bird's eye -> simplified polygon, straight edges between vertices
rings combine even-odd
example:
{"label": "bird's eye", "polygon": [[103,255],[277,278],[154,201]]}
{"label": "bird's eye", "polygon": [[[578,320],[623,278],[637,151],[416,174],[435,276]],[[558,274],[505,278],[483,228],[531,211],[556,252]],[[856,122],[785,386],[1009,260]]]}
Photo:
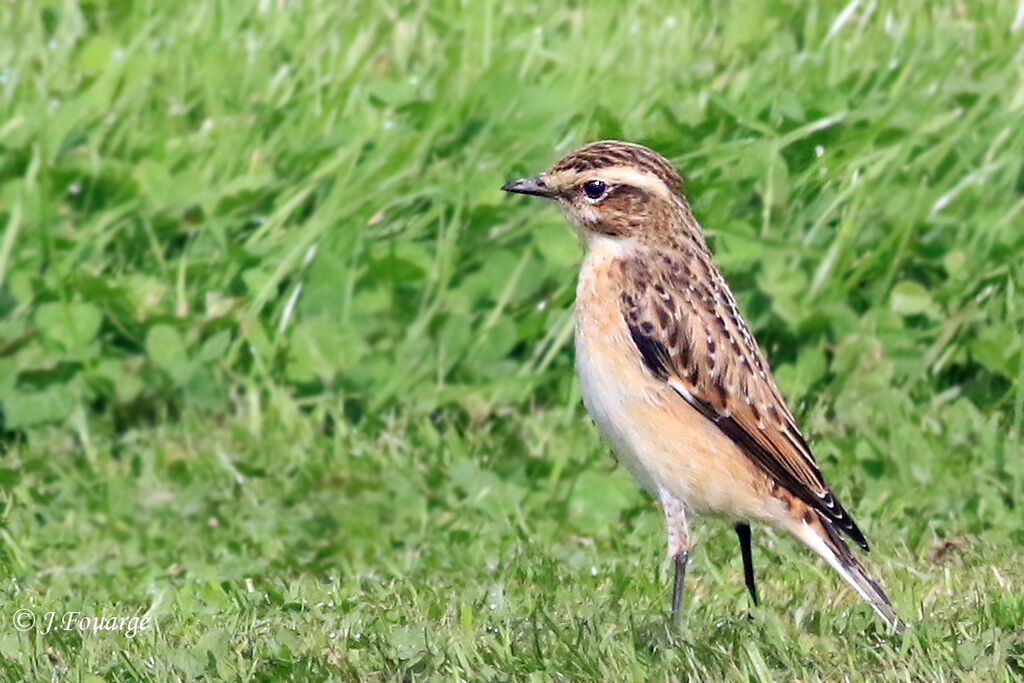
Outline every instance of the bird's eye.
{"label": "bird's eye", "polygon": [[606,193],[606,186],[605,182],[598,180],[592,180],[584,184],[583,189],[587,197],[595,200],[600,198]]}

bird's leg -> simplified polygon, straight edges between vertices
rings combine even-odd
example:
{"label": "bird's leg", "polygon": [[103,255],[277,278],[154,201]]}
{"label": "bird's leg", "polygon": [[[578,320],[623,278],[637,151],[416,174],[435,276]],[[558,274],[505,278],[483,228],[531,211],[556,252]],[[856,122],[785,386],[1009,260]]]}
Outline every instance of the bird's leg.
{"label": "bird's leg", "polygon": [[685,579],[686,568],[689,557],[689,548],[688,527],[683,504],[663,488],[659,488],[659,494],[666,519],[668,546],[668,553],[674,564],[674,576],[671,605],[673,617],[678,618]]}
{"label": "bird's leg", "polygon": [[742,559],[743,561],[745,582],[752,599],[754,606],[758,606],[758,600],[755,582],[751,548],[751,530],[749,524],[745,522],[739,522],[735,524],[735,530],[739,539]]}
{"label": "bird's leg", "polygon": [[686,568],[688,561],[688,551],[681,551],[673,556],[674,564],[674,575],[671,606],[671,611],[674,618],[678,619],[680,611],[681,601],[684,587]]}

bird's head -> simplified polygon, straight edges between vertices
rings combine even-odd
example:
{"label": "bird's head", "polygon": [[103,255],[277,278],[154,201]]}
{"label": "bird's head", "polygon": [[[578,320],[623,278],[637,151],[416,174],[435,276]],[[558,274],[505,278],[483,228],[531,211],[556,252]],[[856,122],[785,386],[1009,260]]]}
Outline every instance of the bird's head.
{"label": "bird's head", "polygon": [[588,144],[569,153],[546,172],[506,183],[501,189],[509,192],[539,196],[552,199],[575,226],[585,243],[595,236],[654,238],[678,225],[678,219],[688,213],[685,201],[679,193],[682,178],[663,156],[642,145],[613,140],[606,140]]}

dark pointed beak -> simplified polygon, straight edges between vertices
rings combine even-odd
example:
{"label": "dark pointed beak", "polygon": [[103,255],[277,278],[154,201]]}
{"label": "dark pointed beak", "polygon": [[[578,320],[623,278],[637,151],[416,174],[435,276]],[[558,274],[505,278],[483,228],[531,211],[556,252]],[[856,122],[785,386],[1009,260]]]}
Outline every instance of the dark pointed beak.
{"label": "dark pointed beak", "polygon": [[500,188],[504,191],[549,198],[555,195],[553,190],[547,186],[543,180],[539,177],[529,177],[516,180],[507,183]]}

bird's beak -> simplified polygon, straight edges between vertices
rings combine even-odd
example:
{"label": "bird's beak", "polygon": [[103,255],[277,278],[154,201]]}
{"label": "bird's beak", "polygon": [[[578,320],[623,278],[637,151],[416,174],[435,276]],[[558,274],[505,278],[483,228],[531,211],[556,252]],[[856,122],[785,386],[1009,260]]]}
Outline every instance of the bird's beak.
{"label": "bird's beak", "polygon": [[524,178],[512,181],[507,183],[500,188],[504,191],[548,198],[553,197],[555,193],[551,188],[547,186],[541,176]]}

